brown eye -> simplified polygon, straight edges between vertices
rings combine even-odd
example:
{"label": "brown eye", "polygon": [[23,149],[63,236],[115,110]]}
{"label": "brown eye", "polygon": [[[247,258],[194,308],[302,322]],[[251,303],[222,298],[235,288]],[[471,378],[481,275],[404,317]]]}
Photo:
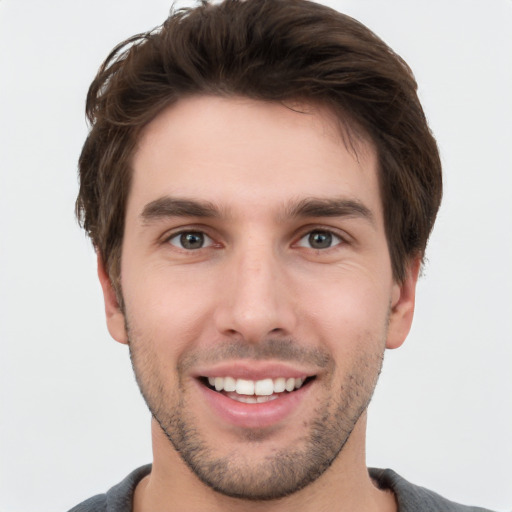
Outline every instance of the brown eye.
{"label": "brown eye", "polygon": [[342,239],[338,236],[329,231],[323,230],[314,230],[309,233],[300,239],[298,246],[305,247],[319,250],[330,248],[341,243]]}
{"label": "brown eye", "polygon": [[211,245],[213,242],[210,237],[201,232],[191,231],[179,233],[175,235],[169,239],[169,243],[174,246],[182,249],[189,250],[197,250]]}

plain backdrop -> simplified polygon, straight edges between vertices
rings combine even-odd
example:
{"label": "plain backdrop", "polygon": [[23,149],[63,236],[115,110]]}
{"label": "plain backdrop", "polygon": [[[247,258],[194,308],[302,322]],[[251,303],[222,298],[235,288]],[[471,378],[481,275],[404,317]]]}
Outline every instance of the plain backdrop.
{"label": "plain backdrop", "polygon": [[[108,489],[137,466],[151,461],[150,418],[133,379],[126,347],[112,342],[106,330],[93,250],[74,220],[77,158],[87,132],[83,109],[86,91],[98,67],[111,48],[122,39],[162,23],[171,5],[165,0],[48,0],[0,0],[0,512],[63,512],[85,498]],[[410,63],[419,83],[420,96],[443,155],[446,194],[428,250],[428,261],[419,286],[416,318],[411,334],[403,348],[387,354],[383,373],[369,413],[368,465],[393,468],[409,480],[432,489],[452,499],[504,511],[512,509],[512,271],[512,204],[512,0],[333,0],[326,3],[353,16],[369,26]]]}

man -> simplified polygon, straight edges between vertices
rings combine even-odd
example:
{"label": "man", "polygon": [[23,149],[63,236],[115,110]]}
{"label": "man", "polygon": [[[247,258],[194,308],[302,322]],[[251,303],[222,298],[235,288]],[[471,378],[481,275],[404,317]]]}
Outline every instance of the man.
{"label": "man", "polygon": [[407,65],[370,31],[356,21],[320,5],[297,0],[228,1],[173,13],[159,31],[134,37],[113,50],[90,88],[86,107],[92,128],[80,157],[80,189],[76,210],[96,249],[109,331],[115,340],[128,344],[137,381],[152,415],[153,464],[136,470],[105,495],[95,496],[72,510],[144,511],[189,510],[359,510],[364,511],[483,510],[456,505],[431,492],[408,483],[392,471],[365,468],[366,412],[381,368],[384,350],[401,346],[412,322],[418,273],[441,198],[441,167],[437,149],[417,97],[415,81]]}

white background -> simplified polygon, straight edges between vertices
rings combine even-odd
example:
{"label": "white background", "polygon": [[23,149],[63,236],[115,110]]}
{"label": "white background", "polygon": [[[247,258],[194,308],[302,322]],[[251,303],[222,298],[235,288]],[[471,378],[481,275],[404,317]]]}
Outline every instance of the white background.
{"label": "white background", "polygon": [[[87,88],[105,54],[120,40],[161,23],[167,15],[170,3],[162,0],[82,1],[0,0],[0,508],[0,512],[61,512],[93,494],[103,492],[137,466],[151,461],[149,417],[133,379],[126,348],[111,341],[105,327],[93,251],[72,217],[77,188],[76,163],[86,132],[83,108]],[[369,416],[368,465],[393,468],[409,480],[434,489],[454,500],[502,510],[512,510],[512,276],[510,262],[512,258],[512,0],[338,0],[329,3],[363,21],[409,62],[416,75],[427,116],[441,148],[445,174],[445,200],[428,251],[429,262],[420,283],[415,325],[404,347],[387,355],[384,371]]]}

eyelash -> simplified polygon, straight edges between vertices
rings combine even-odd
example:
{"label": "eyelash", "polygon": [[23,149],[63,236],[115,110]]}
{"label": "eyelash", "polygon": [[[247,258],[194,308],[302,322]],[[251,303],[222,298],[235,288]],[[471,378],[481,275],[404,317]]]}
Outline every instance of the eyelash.
{"label": "eyelash", "polygon": [[[214,240],[209,236],[205,232],[198,229],[199,230],[188,229],[190,230],[185,230],[175,233],[170,236],[166,238],[166,242],[173,246],[185,251],[193,251],[201,249],[210,247],[215,245]],[[179,239],[181,243],[183,241],[182,237],[185,235],[194,235],[202,237],[209,242],[206,246],[202,245],[199,247],[194,249],[183,247],[183,245],[180,246],[171,242],[175,239]]]}
{"label": "eyelash", "polygon": [[[342,244],[346,243],[345,239],[337,233],[329,229],[317,228],[310,230],[301,236],[301,237],[295,245],[315,250],[320,251],[331,249]],[[308,238],[311,243],[311,238],[314,234],[318,234],[327,235],[329,241],[334,242],[327,247],[311,247],[311,245],[307,246],[300,244],[304,239]]]}
{"label": "eyelash", "polygon": [[[340,245],[347,243],[346,239],[336,232],[330,229],[317,227],[304,232],[301,237],[292,245],[318,251],[326,251]],[[205,249],[217,245],[213,239],[201,229],[187,229],[172,234],[165,239],[165,243],[169,244],[181,250],[188,252],[197,251],[201,249]],[[301,242],[308,237],[311,243],[311,237],[315,234],[327,235],[329,241],[336,242],[326,247],[314,247],[303,245]],[[200,247],[194,248],[187,248],[183,246],[183,235],[196,235],[203,238],[207,245],[202,244]],[[176,243],[173,243],[173,240],[180,240]]]}

